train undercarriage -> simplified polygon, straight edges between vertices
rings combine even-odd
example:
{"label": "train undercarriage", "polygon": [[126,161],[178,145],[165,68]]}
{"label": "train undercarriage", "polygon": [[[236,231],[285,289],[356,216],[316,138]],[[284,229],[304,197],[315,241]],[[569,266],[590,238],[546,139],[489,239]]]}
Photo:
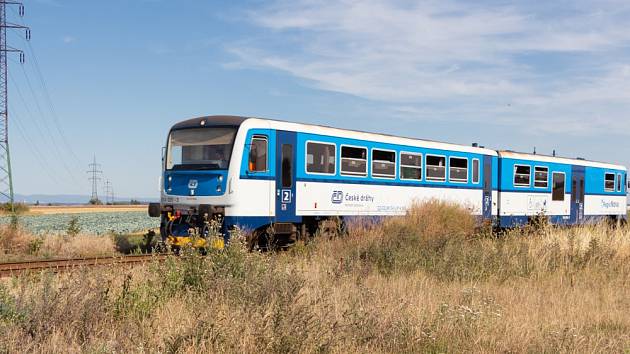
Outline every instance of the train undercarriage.
{"label": "train undercarriage", "polygon": [[224,217],[223,208],[219,207],[201,205],[197,208],[190,208],[186,210],[176,209],[172,207],[163,207],[158,203],[150,203],[148,215],[161,218],[159,248],[179,252],[182,248],[189,247],[204,251],[210,248],[222,249],[232,237],[242,237],[250,251],[258,250],[263,251],[277,249],[285,249],[300,241],[307,243],[314,237],[333,238],[345,232],[345,224],[343,218],[337,217],[330,218],[312,217],[305,217],[302,223],[270,223],[253,230],[237,230],[233,227],[223,225]]}

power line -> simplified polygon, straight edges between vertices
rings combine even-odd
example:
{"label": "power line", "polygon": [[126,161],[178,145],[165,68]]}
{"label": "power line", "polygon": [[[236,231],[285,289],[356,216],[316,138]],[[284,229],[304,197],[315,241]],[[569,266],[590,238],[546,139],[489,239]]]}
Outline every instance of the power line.
{"label": "power line", "polygon": [[62,130],[60,120],[58,116],[52,99],[48,89],[48,86],[41,70],[39,64],[35,50],[29,40],[26,43],[29,53],[33,58],[32,62],[34,67],[38,78],[43,89],[45,100],[49,107],[55,128],[57,132],[61,138],[64,145],[67,150],[68,150],[75,160],[76,163],[81,164],[81,161],[70,144],[68,140]]}
{"label": "power line", "polygon": [[[39,134],[40,139],[39,140],[40,142],[44,142],[48,139],[52,145],[57,160],[61,160],[61,165],[76,184],[78,182],[74,174],[63,161],[59,157],[63,155],[54,140],[51,134],[45,134],[38,119],[36,119],[36,115],[33,114],[17,83],[11,74],[8,75],[15,91],[23,106],[26,112],[29,117],[29,121],[34,123],[35,128]],[[29,142],[33,147],[38,150],[37,146],[32,139],[28,138]],[[51,130],[44,121],[44,129]],[[27,129],[24,129],[25,134],[22,134],[26,139],[26,136],[25,136]],[[16,118],[15,121],[17,123],[19,122]],[[42,158],[45,154],[41,154]],[[12,109],[12,114],[15,114]],[[42,159],[45,161],[47,159]]]}
{"label": "power line", "polygon": [[7,22],[7,5],[18,5],[20,18],[24,15],[24,7],[21,3],[13,1],[0,0],[0,121],[0,196],[8,199],[13,209],[14,200],[13,179],[12,175],[8,134],[8,122],[9,118],[8,103],[8,61],[7,63],[8,53],[12,52],[19,53],[20,62],[24,63],[24,55],[23,51],[8,46],[7,41],[7,29],[21,29],[25,30],[25,38],[30,41],[30,31],[29,27],[15,24]]}
{"label": "power line", "polygon": [[[62,158],[64,155],[55,142],[52,134],[47,134],[54,148],[59,161],[60,161],[62,166],[75,183],[78,183],[78,181],[74,174],[66,162],[66,160]],[[27,85],[35,103],[35,106],[41,117],[44,117],[44,114],[40,104],[36,93],[32,86],[31,81],[28,74],[22,65],[22,71],[24,75]],[[45,119],[41,119],[44,123],[45,127],[48,131],[52,131],[52,130]]]}
{"label": "power line", "polygon": [[[39,170],[44,170],[48,176],[55,184],[59,185],[60,183],[55,174],[51,172],[52,170],[45,157],[33,142],[29,135],[27,134],[27,130],[21,124],[19,119],[15,119],[14,122],[17,124],[15,125],[18,129],[18,131],[26,143],[28,148],[31,152],[39,164],[41,169]],[[17,118],[13,110],[10,115]]]}

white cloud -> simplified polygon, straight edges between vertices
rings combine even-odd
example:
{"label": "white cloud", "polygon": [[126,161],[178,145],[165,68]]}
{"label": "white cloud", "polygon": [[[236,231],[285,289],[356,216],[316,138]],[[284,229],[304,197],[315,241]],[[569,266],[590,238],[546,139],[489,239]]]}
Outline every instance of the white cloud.
{"label": "white cloud", "polygon": [[630,4],[615,0],[595,2],[581,0],[539,5],[500,5],[489,3],[484,6],[456,1],[431,1],[425,2],[376,0],[372,1],[342,0],[337,1],[279,0],[249,13],[249,17],[261,30],[257,37],[233,45],[228,49],[239,58],[239,65],[264,67],[284,71],[317,88],[350,94],[391,105],[392,112],[428,119],[432,116],[455,120],[493,120],[500,124],[527,124],[531,131],[554,130],[561,124],[567,131],[577,134],[589,134],[603,130],[616,129],[630,134],[630,70],[626,63],[630,57],[630,32],[626,29],[630,14]]}
{"label": "white cloud", "polygon": [[77,40],[76,37],[70,36],[64,36],[62,39],[64,43],[68,44],[71,43],[75,42]]}

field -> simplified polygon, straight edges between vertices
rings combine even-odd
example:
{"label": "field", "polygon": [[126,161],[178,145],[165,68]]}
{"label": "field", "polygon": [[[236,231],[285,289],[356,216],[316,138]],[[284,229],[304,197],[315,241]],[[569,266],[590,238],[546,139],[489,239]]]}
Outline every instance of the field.
{"label": "field", "polygon": [[192,253],[166,262],[132,268],[87,269],[61,274],[43,274],[0,282],[0,352],[272,352],[330,352],[334,353],[401,352],[626,352],[630,351],[630,228],[605,225],[571,228],[557,228],[541,225],[513,231],[499,237],[477,228],[473,219],[463,209],[437,202],[414,208],[407,216],[375,224],[356,225],[345,234],[331,240],[317,239],[284,252],[248,253],[239,235],[224,251],[211,251],[205,258]]}
{"label": "field", "polygon": [[[93,235],[98,235],[112,233],[132,233],[141,232],[151,228],[159,227],[159,220],[148,216],[146,208],[130,207],[59,207],[39,207],[33,208],[27,214],[19,216],[19,223],[27,230],[34,234],[39,235],[62,234],[66,232],[68,225],[73,218],[77,219],[81,233]],[[11,217],[3,214],[0,218],[0,225],[11,223]]]}
{"label": "field", "polygon": [[113,212],[147,212],[147,205],[64,205],[60,206],[30,206],[27,215],[68,214],[92,213]]}
{"label": "field", "polygon": [[[148,216],[145,206],[55,206],[51,207],[31,207],[28,212],[18,215],[17,220],[7,215],[0,215],[0,262],[29,260],[43,258],[108,256],[139,251],[145,246],[143,236],[148,229],[155,229],[159,227],[159,220]],[[11,224],[17,221],[18,229],[12,229]]]}

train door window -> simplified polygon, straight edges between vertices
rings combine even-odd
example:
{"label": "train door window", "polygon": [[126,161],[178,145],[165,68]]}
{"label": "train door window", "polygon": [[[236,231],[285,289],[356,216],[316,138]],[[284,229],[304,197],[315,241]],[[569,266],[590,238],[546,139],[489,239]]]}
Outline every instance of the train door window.
{"label": "train door window", "polygon": [[419,181],[422,180],[422,156],[423,155],[419,154],[400,152],[400,178],[404,180],[415,180]]}
{"label": "train door window", "polygon": [[478,184],[480,181],[480,160],[478,159],[473,159],[472,164],[472,169],[473,167],[472,174],[472,183],[474,184]]}
{"label": "train door window", "polygon": [[268,141],[267,136],[259,135],[253,135],[250,145],[250,150],[248,168],[249,172],[263,172],[267,171],[268,159]]}
{"label": "train door window", "polygon": [[344,146],[342,144],[341,148],[341,175],[362,176],[367,176],[367,148],[360,147]]}
{"label": "train door window", "polygon": [[313,174],[318,174],[335,175],[335,163],[336,147],[334,144],[318,142],[307,142],[306,155],[306,172]]}
{"label": "train door window", "polygon": [[531,166],[525,165],[514,165],[514,185],[520,187],[529,187],[531,183]]}
{"label": "train door window", "polygon": [[426,155],[426,177],[427,181],[446,181],[446,159],[444,156]]}
{"label": "train door window", "polygon": [[621,192],[622,188],[621,185],[622,187],[622,176],[621,174],[617,174],[617,192]]}
{"label": "train door window", "polygon": [[449,157],[449,182],[468,183],[468,159],[455,157]]}
{"label": "train door window", "polygon": [[548,188],[548,167],[544,167],[536,166],[535,169],[535,177],[534,186],[537,188]]}
{"label": "train door window", "polygon": [[613,173],[605,173],[605,181],[604,186],[605,191],[610,192],[614,192],[615,190],[615,174]]}
{"label": "train door window", "polygon": [[282,185],[283,188],[292,188],[292,182],[293,178],[292,174],[293,152],[293,146],[290,144],[283,144],[281,150],[282,156],[281,169],[282,177],[281,175]]}
{"label": "train door window", "polygon": [[565,173],[558,173],[554,172],[552,175],[553,182],[552,195],[552,201],[565,201]]}
{"label": "train door window", "polygon": [[396,172],[396,153],[393,151],[373,149],[372,152],[372,177],[389,178],[395,178]]}

